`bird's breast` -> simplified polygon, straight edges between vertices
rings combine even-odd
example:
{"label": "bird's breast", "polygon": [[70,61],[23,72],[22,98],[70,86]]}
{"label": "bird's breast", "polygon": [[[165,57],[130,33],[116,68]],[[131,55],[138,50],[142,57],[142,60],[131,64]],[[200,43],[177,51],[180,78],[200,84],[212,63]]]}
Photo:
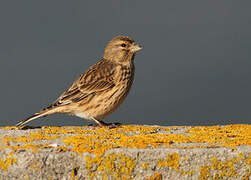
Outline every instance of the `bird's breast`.
{"label": "bird's breast", "polygon": [[109,96],[106,98],[111,101],[110,104],[116,107],[120,105],[126,97],[128,94],[130,90],[133,83],[134,77],[134,68],[128,67],[122,67],[119,72],[118,75],[115,86],[114,86],[110,92],[108,92]]}
{"label": "bird's breast", "polygon": [[116,82],[114,87],[110,89],[96,94],[94,98],[88,104],[85,110],[85,114],[88,114],[88,116],[91,116],[97,119],[102,119],[104,118],[118,108],[119,105],[124,101],[128,94],[130,90],[133,83],[134,75],[134,69],[126,67],[124,67],[117,71],[115,82]]}

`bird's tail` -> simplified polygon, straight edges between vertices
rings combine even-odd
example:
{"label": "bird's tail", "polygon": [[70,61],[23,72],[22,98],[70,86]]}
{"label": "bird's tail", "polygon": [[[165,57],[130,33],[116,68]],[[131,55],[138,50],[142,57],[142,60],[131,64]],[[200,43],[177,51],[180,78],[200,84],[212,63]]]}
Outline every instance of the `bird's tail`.
{"label": "bird's tail", "polygon": [[57,107],[50,106],[48,107],[37,113],[36,113],[33,115],[24,120],[17,123],[16,126],[21,126],[37,118],[47,116],[51,114],[53,114],[58,113],[57,108]]}

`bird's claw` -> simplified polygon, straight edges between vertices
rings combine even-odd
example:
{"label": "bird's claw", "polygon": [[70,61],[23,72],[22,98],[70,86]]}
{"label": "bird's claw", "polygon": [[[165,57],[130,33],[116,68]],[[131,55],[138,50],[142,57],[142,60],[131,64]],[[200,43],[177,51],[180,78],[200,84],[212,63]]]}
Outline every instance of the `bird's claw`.
{"label": "bird's claw", "polygon": [[96,124],[90,124],[87,126],[98,127],[108,127],[110,129],[119,127],[119,126],[122,124],[117,122],[113,123],[106,123],[102,121],[98,121],[100,122]]}

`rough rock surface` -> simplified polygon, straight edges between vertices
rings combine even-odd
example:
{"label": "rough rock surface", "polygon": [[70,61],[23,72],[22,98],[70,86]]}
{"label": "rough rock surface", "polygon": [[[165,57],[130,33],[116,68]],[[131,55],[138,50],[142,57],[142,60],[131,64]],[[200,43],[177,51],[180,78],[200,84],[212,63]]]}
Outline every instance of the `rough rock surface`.
{"label": "rough rock surface", "polygon": [[128,125],[112,129],[107,128],[81,127],[49,127],[27,128],[4,127],[0,128],[0,179],[90,179],[146,179],[144,180],[157,179],[251,179],[251,125],[204,126],[169,127]]}

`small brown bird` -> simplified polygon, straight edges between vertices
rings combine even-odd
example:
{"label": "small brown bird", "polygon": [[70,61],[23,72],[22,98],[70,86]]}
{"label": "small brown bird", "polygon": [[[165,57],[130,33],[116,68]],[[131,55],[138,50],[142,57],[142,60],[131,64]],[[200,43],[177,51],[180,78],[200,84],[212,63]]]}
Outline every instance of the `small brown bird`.
{"label": "small brown bird", "polygon": [[92,66],[84,73],[53,103],[48,107],[28,118],[16,124],[16,126],[21,126],[34,119],[45,116],[58,113],[64,113],[95,121],[100,126],[108,125],[101,120],[107,116],[115,110],[124,100],[130,91],[134,77],[134,57],[136,52],[142,49],[134,40],[126,36],[119,36],[112,39],[108,44],[105,49],[103,58],[94,65]]}

